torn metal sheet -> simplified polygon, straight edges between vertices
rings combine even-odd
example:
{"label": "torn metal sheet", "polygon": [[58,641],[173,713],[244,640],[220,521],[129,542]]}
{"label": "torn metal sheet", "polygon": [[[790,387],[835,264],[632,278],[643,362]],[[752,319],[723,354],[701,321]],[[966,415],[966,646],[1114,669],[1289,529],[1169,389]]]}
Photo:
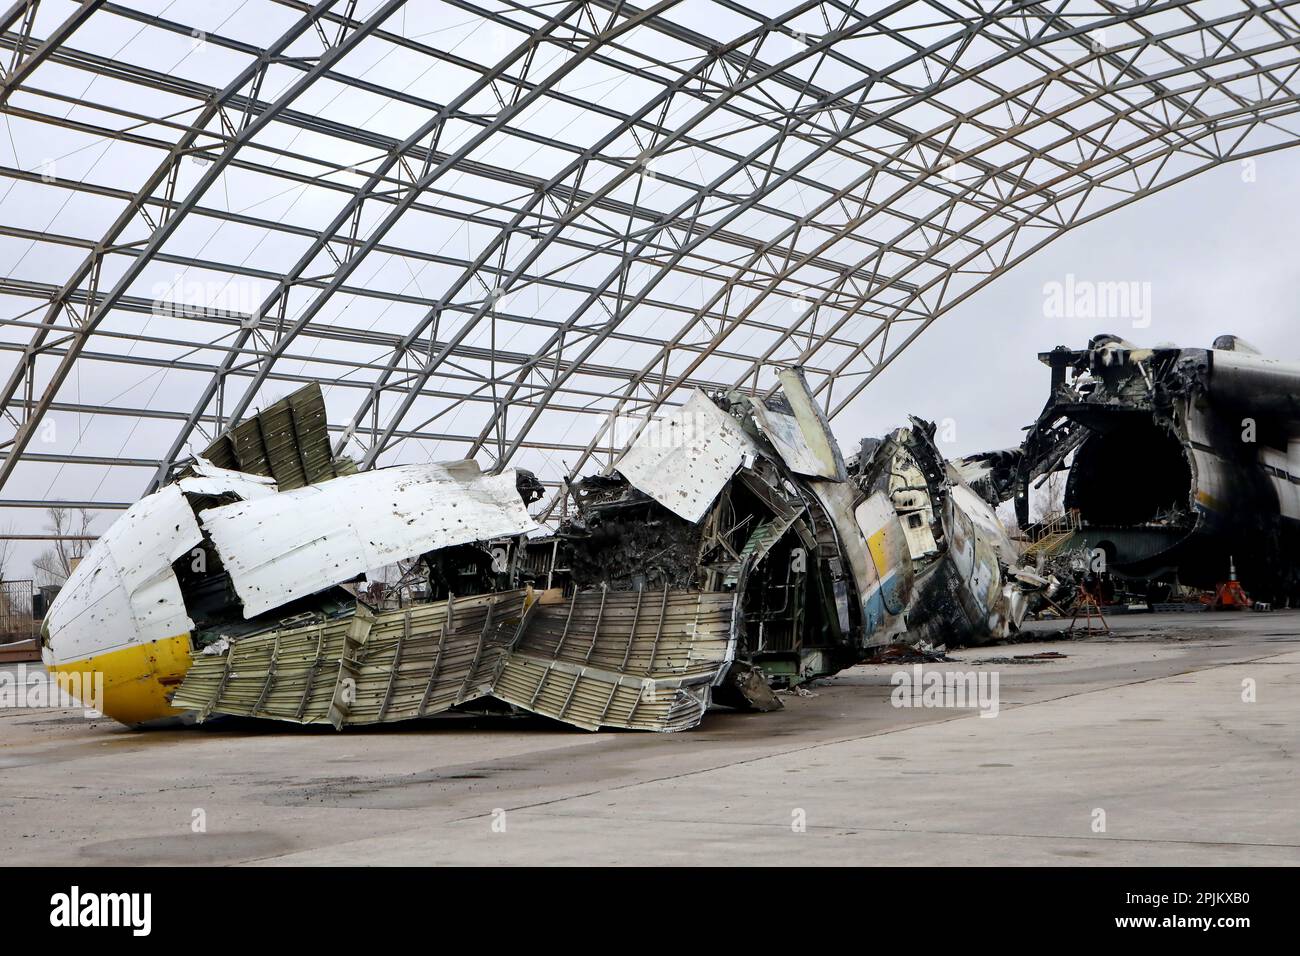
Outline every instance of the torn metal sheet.
{"label": "torn metal sheet", "polygon": [[712,686],[720,680],[730,659],[734,594],[720,592],[664,591],[580,592],[564,604],[541,605],[515,648],[507,655],[491,692],[497,698],[525,709],[592,730],[607,727],[660,731],[682,731],[698,724],[709,704]]}
{"label": "torn metal sheet", "polygon": [[965,484],[955,481],[951,490],[951,496],[955,506],[959,508],[977,529],[982,539],[986,541],[1006,567],[1014,567],[1019,562],[1019,552],[996,513],[986,500]]}
{"label": "torn metal sheet", "polygon": [[184,475],[176,483],[184,493],[199,496],[216,497],[232,494],[245,501],[265,497],[276,493],[278,488],[274,479],[219,467],[200,457],[188,466]]}
{"label": "torn metal sheet", "polygon": [[336,460],[331,453],[325,404],[319,383],[311,383],[240,422],[205,449],[200,456],[218,467],[273,478],[283,492],[355,472],[353,463],[346,460]]}
{"label": "torn metal sheet", "polygon": [[757,448],[738,423],[698,390],[667,420],[652,420],[618,464],[618,470],[634,486],[689,522],[697,522],[702,518],[741,465],[757,453]]}
{"label": "torn metal sheet", "polygon": [[135,644],[188,634],[193,625],[171,564],[203,540],[200,528],[180,488],[169,486],[138,501],[93,544],[45,615],[47,664],[65,664]]}
{"label": "torn metal sheet", "polygon": [[195,711],[201,721],[215,714],[261,717],[304,723],[331,723],[338,728],[429,716],[486,696],[592,731],[604,726],[663,731],[684,730],[698,723],[727,664],[733,595],[665,590],[661,592],[584,592],[567,601],[530,599],[527,591],[499,592],[375,614],[362,608],[347,616],[276,629],[231,640],[216,653],[198,653],[172,704]]}
{"label": "torn metal sheet", "polygon": [[[979,522],[958,498],[954,495],[947,501],[948,517],[946,528],[950,539],[947,562],[938,562],[951,566],[950,579],[958,585],[952,593],[952,614],[935,615],[938,627],[927,631],[919,609],[915,625],[932,642],[942,639],[946,629],[954,627],[962,614],[974,644],[1006,637],[1013,626],[1018,626],[1020,622],[1011,620],[1012,609],[996,535],[989,534],[989,529]],[[970,499],[981,500],[971,492]]]}
{"label": "torn metal sheet", "polygon": [[751,398],[753,415],[761,433],[772,445],[774,449],[791,471],[807,476],[833,477],[833,475],[821,475],[825,468],[806,442],[798,419],[770,405],[761,398]]}
{"label": "torn metal sheet", "polygon": [[197,712],[201,720],[216,714],[269,718],[300,723],[332,723],[335,727],[397,721],[432,715],[488,695],[506,649],[517,636],[525,615],[526,590],[514,590],[373,613],[360,606],[348,616],[270,630],[229,641],[218,654],[198,654],[172,704]]}
{"label": "torn metal sheet", "polygon": [[259,499],[205,510],[200,515],[243,604],[246,619],[388,564],[442,548],[535,530],[536,526],[519,495],[513,469],[497,475],[482,475],[472,461],[449,464],[403,465],[348,476]]}
{"label": "torn metal sheet", "polygon": [[783,369],[777,374],[782,388],[774,399],[751,399],[755,419],[760,429],[789,468],[797,474],[836,481],[845,481],[846,471],[842,455],[821,409],[816,403],[800,369]]}

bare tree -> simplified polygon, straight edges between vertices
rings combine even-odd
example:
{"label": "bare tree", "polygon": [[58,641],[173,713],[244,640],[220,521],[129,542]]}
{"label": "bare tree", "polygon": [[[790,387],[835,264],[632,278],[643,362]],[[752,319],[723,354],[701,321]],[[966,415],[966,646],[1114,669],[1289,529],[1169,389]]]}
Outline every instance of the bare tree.
{"label": "bare tree", "polygon": [[46,528],[53,534],[52,544],[33,561],[34,582],[39,586],[62,585],[66,582],[79,560],[84,557],[90,546],[90,525],[93,517],[84,509],[56,508],[48,508],[49,523]]}
{"label": "bare tree", "polygon": [[1044,509],[1047,514],[1059,514],[1064,512],[1064,496],[1067,472],[1063,470],[1056,470],[1049,474],[1044,486]]}
{"label": "bare tree", "polygon": [[13,525],[10,523],[0,530],[0,534],[4,534],[0,539],[0,581],[7,580],[8,576],[7,571],[12,553],[13,540],[8,536],[13,534]]}
{"label": "bare tree", "polygon": [[1063,514],[1065,510],[1064,501],[1069,472],[1068,467],[1060,467],[1040,478],[1037,483],[1031,486],[1031,522],[1043,522]]}

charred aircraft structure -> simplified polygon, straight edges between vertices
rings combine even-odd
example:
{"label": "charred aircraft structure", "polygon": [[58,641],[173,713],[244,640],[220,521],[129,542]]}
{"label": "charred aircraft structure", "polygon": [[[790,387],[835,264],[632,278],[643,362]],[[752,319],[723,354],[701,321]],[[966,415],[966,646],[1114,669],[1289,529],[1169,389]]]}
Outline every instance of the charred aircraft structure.
{"label": "charred aircraft structure", "polygon": [[1068,471],[1063,504],[1072,520],[1070,534],[1056,549],[1083,549],[1104,555],[1107,572],[1143,585],[1158,600],[1176,583],[1207,590],[1228,579],[1233,559],[1248,592],[1267,600],[1296,599],[1300,588],[1300,367],[1265,357],[1235,336],[1223,335],[1209,348],[1139,347],[1113,334],[1095,336],[1084,350],[1059,347],[1038,357],[1051,369],[1051,395],[1017,455],[989,460],[990,481],[1002,496],[1015,498],[1019,522],[1029,526],[1030,489],[1051,471]]}
{"label": "charred aircraft structure", "polygon": [[712,703],[765,710],[781,706],[771,690],[833,673],[896,641],[980,642],[1005,636],[1024,616],[1026,594],[1041,583],[1023,570],[991,507],[937,451],[933,426],[917,420],[845,461],[799,370],[785,370],[771,396],[695,394],[669,418],[651,420],[610,473],[569,480],[570,513],[546,536],[527,511],[543,489],[527,471],[482,474],[473,460],[360,471],[329,453],[321,391],[311,385],[236,426],[201,454],[175,468],[168,484],[135,504],[97,543],[47,614],[42,656],[54,672],[103,672],[105,713],[126,724],[227,715],[346,726],[425,717],[455,708],[527,711],[593,730],[605,727],[670,731],[693,727]]}
{"label": "charred aircraft structure", "polygon": [[968,485],[959,464],[945,461],[934,441],[935,426],[918,419],[881,440],[868,440],[847,463],[798,370],[782,371],[779,390],[761,399],[736,392],[710,397],[698,392],[672,418],[652,423],[610,473],[574,482],[571,491],[576,513],[559,528],[561,562],[575,587],[626,590],[669,585],[736,592],[736,668],[753,667],[777,686],[823,676],[864,659],[885,644],[902,641],[953,645],[986,642],[1007,636],[1024,618],[1027,597],[1047,583],[1024,567],[991,504]]}

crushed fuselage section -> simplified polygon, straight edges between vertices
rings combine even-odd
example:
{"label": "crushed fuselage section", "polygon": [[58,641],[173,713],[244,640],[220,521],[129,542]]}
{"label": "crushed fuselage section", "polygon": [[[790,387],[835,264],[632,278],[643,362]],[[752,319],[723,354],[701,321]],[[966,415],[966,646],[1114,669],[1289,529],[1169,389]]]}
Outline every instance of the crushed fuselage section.
{"label": "crushed fuselage section", "polygon": [[1072,529],[1071,539],[1056,546],[1096,556],[1091,565],[1136,584],[1158,600],[1178,584],[1210,589],[1227,578],[1231,557],[1251,589],[1275,597],[1300,592],[1293,545],[1300,542],[1293,476],[1300,474],[1300,460],[1291,395],[1300,384],[1300,369],[1257,356],[1228,335],[1212,348],[1141,348],[1112,335],[1100,335],[1081,351],[1060,347],[1039,357],[1051,370],[1051,395],[1023,444],[1014,490],[1020,526],[1033,530],[1029,517],[1031,490],[1056,471],[1068,472],[1062,504]]}
{"label": "crushed fuselage section", "polygon": [[[1024,611],[1007,574],[1006,540],[990,507],[936,451],[932,426],[916,421],[846,463],[801,371],[786,369],[769,395],[696,393],[671,416],[647,422],[614,469],[567,482],[564,514],[547,536],[528,511],[544,489],[528,472],[482,473],[473,461],[402,465],[359,472],[330,454],[320,390],[308,387],[236,426],[207,450],[228,468],[200,456],[174,469],[173,482],[129,510],[121,534],[108,533],[86,564],[107,569],[95,582],[77,579],[51,614],[50,663],[76,667],[126,649],[121,683],[153,688],[147,699],[108,713],[130,724],[184,712],[202,721],[221,714],[344,726],[412,719],[469,706],[533,712],[581,727],[674,731],[694,726],[714,702],[768,711],[781,705],[771,691],[837,672],[899,639],[957,645],[1003,636]],[[121,606],[153,616],[117,628],[107,642],[74,626],[79,616]],[[113,551],[137,525],[162,528],[139,554]],[[163,638],[170,662],[165,675],[148,669]]]}

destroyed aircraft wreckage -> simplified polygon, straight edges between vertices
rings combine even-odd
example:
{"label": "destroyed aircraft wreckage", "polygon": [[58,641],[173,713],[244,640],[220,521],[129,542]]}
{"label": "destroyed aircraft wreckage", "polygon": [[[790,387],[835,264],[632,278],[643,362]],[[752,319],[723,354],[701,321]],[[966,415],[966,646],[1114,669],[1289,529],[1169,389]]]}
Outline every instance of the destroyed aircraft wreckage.
{"label": "destroyed aircraft wreckage", "polygon": [[770,396],[695,394],[668,419],[650,421],[613,470],[567,483],[572,507],[551,535],[543,535],[528,510],[543,488],[527,471],[484,474],[473,461],[357,470],[329,453],[321,391],[310,385],[235,426],[203,453],[173,468],[171,482],[135,504],[100,538],[48,612],[43,637],[44,662],[55,672],[103,672],[105,713],[125,724],[227,715],[346,726],[405,720],[468,707],[528,711],[591,730],[606,727],[669,731],[693,727],[712,703],[760,709],[780,707],[771,689],[834,673],[897,640],[972,643],[997,639],[1017,627],[1041,579],[1016,567],[1015,551],[990,506],[936,450],[933,426],[917,420],[845,461],[800,372],[786,369]]}
{"label": "destroyed aircraft wreckage", "polygon": [[1291,601],[1300,596],[1300,403],[1300,367],[1265,357],[1234,335],[1220,336],[1211,348],[1139,347],[1115,335],[1101,334],[1081,350],[1059,347],[1038,357],[1051,369],[1051,395],[1019,451],[987,457],[989,481],[1000,498],[1014,498],[1021,527],[1029,527],[1030,489],[1056,471],[1068,472],[1063,503],[1071,521],[1052,543],[1052,551],[1098,554],[1107,572],[1161,600],[1180,584],[1210,591],[1229,578],[1234,560],[1247,592],[1266,601]]}

